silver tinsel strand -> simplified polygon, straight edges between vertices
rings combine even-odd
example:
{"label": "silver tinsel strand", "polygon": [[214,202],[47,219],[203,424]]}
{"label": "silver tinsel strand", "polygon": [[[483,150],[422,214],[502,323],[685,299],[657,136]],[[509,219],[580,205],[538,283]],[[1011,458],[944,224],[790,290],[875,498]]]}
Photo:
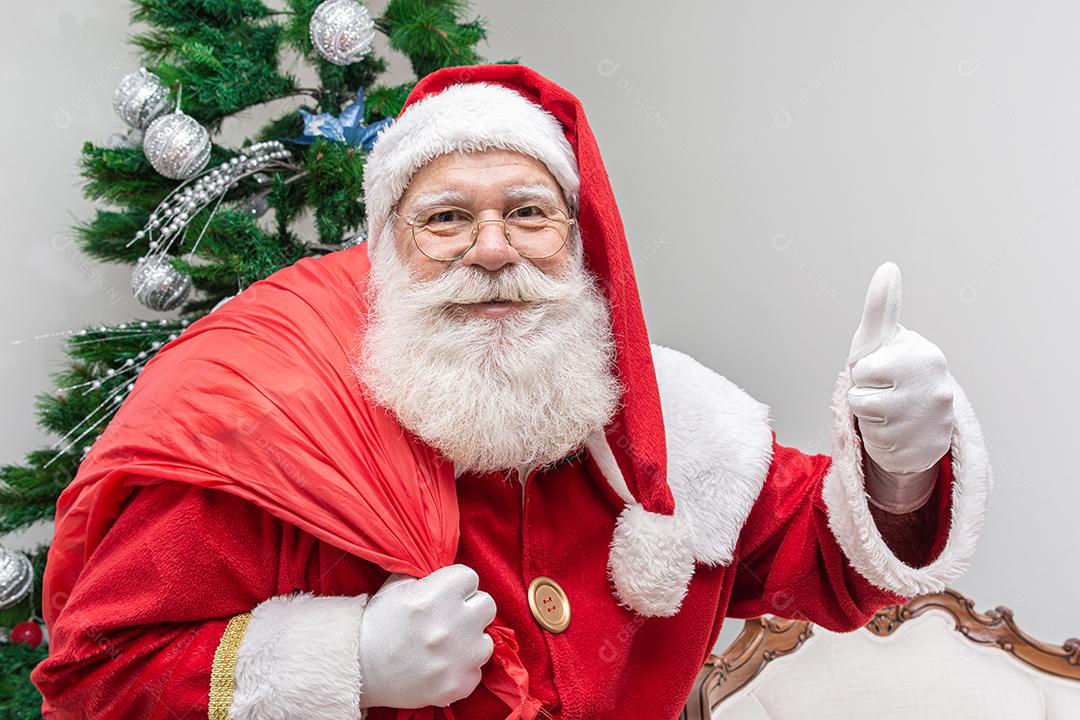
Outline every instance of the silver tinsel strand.
{"label": "silver tinsel strand", "polygon": [[[245,148],[241,154],[178,186],[151,214],[146,226],[138,232],[128,244],[146,240],[153,255],[167,252],[187,229],[191,219],[202,210],[212,204],[219,203],[225,194],[242,178],[252,176],[256,184],[268,186],[258,193],[270,193],[271,176],[261,171],[265,169],[298,168],[290,162],[291,156],[280,141],[265,141]],[[265,212],[262,205],[266,198],[256,206],[245,206],[240,208],[255,215]]]}
{"label": "silver tinsel strand", "polygon": [[[189,324],[187,320],[169,320],[163,318],[153,322],[144,320],[110,327],[104,325],[94,329],[85,328],[60,334],[74,335],[68,342],[79,345],[91,342],[96,344],[118,341],[124,342],[169,333],[162,339],[153,339],[148,348],[112,367],[94,369],[94,379],[59,388],[57,394],[61,397],[71,393],[80,393],[102,392],[103,396],[99,404],[66,432],[51,448],[55,453],[51,459],[45,463],[44,468],[77,449],[81,444],[91,438],[96,429],[109,420],[134,387],[135,380],[145,367],[146,361],[167,343],[176,339]],[[82,459],[92,450],[92,445],[82,445]]]}
{"label": "silver tinsel strand", "polygon": [[341,249],[345,249],[353,247],[367,241],[367,232],[366,228],[361,228],[356,235],[348,239],[341,243]]}
{"label": "silver tinsel strand", "polygon": [[366,8],[355,0],[326,0],[317,7],[312,17],[309,28],[310,36],[316,51],[326,60],[337,65],[347,65],[356,62],[370,52],[375,35],[375,25]]}

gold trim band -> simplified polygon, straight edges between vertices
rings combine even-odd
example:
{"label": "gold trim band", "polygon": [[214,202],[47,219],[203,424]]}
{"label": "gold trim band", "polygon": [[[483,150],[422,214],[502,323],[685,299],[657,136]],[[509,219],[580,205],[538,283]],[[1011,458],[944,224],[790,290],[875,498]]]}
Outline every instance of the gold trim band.
{"label": "gold trim band", "polygon": [[228,720],[228,714],[233,704],[235,687],[235,672],[238,649],[251,618],[251,612],[245,612],[231,618],[224,631],[214,656],[211,673],[208,716],[209,720]]}

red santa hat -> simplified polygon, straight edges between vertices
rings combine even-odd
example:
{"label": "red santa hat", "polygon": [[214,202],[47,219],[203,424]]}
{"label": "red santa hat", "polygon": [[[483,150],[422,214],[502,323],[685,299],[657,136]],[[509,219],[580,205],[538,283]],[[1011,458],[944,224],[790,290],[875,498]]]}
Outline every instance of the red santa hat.
{"label": "red santa hat", "polygon": [[596,274],[610,304],[616,347],[617,374],[624,389],[622,404],[604,432],[588,441],[591,457],[615,493],[627,504],[617,523],[609,558],[609,572],[620,600],[645,615],[671,615],[677,611],[693,571],[693,557],[674,516],[674,500],[666,479],[666,455],[663,417],[651,350],[623,225],[601,156],[580,101],[566,90],[525,65],[497,64],[444,68],[425,77],[414,87],[397,119],[380,133],[364,167],[364,190],[370,243],[378,243],[391,213],[416,171],[435,156],[458,150],[468,152],[494,148],[517,151],[543,161],[561,187],[571,211],[577,213],[586,267]]}

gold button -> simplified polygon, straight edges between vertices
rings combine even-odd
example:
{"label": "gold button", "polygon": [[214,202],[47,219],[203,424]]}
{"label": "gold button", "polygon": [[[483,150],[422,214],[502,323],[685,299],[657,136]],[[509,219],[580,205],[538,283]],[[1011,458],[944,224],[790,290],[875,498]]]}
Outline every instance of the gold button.
{"label": "gold button", "polygon": [[537,576],[530,584],[528,591],[528,599],[531,612],[538,623],[547,630],[554,633],[561,633],[568,627],[571,615],[570,605],[566,594],[560,586],[553,580],[544,576]]}

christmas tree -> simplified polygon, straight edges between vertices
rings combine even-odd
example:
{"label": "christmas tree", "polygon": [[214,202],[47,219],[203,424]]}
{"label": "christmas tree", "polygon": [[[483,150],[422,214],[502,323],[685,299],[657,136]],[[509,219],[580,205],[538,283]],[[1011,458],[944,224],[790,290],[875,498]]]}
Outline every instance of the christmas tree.
{"label": "christmas tree", "polygon": [[[134,41],[145,64],[122,79],[111,101],[129,131],[112,137],[105,147],[86,143],[79,161],[87,195],[101,207],[75,230],[83,251],[95,260],[132,264],[132,292],[148,308],[147,319],[74,331],[66,342],[67,367],[56,378],[56,389],[38,397],[39,424],[59,438],[54,446],[29,453],[24,464],[0,467],[0,535],[54,516],[56,499],[73,478],[83,457],[125,398],[144,364],[191,322],[252,283],[307,256],[331,252],[365,240],[362,164],[379,130],[396,116],[417,79],[441,67],[480,62],[475,46],[486,36],[482,19],[469,19],[464,0],[389,0],[377,19],[356,0],[285,0],[274,8],[258,0],[133,0]],[[0,631],[12,642],[0,643],[0,718],[39,718],[41,699],[28,673],[48,652],[41,635],[41,581],[47,546],[27,554],[0,548]],[[263,126],[251,128],[249,139],[231,149],[215,142],[225,118],[284,98],[290,108]],[[371,50],[377,33],[385,35],[388,46],[408,59],[415,78],[403,84],[381,84],[388,65]],[[294,67],[299,60],[317,80],[305,86],[283,66]]]}

